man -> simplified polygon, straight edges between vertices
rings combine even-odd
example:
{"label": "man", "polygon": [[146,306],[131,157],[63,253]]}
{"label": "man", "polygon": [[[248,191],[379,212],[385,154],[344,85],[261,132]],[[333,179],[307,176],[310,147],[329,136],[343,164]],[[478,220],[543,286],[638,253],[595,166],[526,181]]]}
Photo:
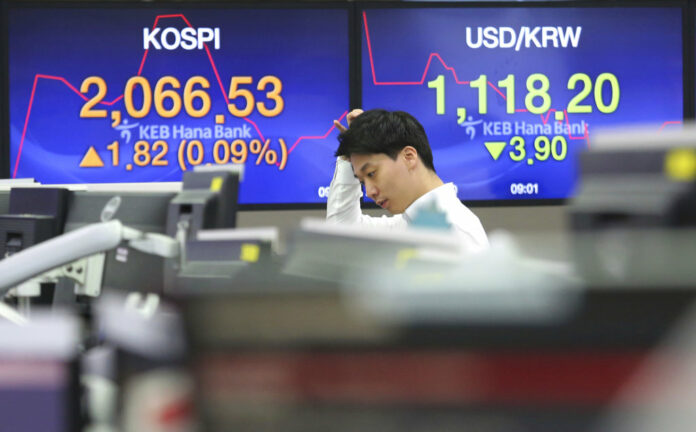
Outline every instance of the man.
{"label": "man", "polygon": [[[368,111],[354,110],[349,113],[347,119],[349,127],[345,128],[338,121],[334,122],[341,132],[339,136],[338,159],[327,202],[327,219],[339,223],[355,223],[392,228],[407,226],[421,210],[434,208],[445,214],[447,221],[462,240],[468,252],[478,252],[488,248],[487,236],[478,218],[457,198],[455,186],[451,183],[445,184],[436,174],[431,150],[423,127],[416,119],[407,113],[398,111],[392,112],[377,109]],[[364,184],[366,194],[380,206],[395,216],[372,217],[362,214],[360,208],[361,184]]]}

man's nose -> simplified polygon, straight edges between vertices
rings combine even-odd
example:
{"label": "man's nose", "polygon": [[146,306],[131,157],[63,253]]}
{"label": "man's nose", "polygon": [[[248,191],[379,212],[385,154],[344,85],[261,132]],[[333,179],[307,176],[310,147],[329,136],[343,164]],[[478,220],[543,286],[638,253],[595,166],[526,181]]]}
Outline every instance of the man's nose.
{"label": "man's nose", "polygon": [[378,195],[378,189],[372,184],[365,183],[365,187],[366,193],[368,197],[374,201],[375,199]]}

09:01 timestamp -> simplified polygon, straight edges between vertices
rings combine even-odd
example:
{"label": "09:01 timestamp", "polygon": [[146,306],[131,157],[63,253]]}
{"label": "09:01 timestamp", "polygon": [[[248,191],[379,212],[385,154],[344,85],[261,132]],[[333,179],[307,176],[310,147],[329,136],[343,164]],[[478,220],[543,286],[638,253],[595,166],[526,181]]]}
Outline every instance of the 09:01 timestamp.
{"label": "09:01 timestamp", "polygon": [[539,187],[538,183],[512,183],[510,186],[510,191],[512,195],[537,195],[539,192]]}

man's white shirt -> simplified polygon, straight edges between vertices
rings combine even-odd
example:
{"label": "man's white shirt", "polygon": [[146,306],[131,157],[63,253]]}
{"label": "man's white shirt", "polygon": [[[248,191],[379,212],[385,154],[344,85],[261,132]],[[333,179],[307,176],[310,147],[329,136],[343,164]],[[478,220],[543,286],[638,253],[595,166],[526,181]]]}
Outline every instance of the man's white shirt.
{"label": "man's white shirt", "polygon": [[327,220],[338,223],[349,224],[359,224],[392,228],[405,228],[413,219],[419,210],[425,206],[430,207],[434,204],[437,209],[445,214],[447,222],[451,225],[453,231],[461,238],[466,250],[473,253],[482,251],[488,248],[489,244],[485,231],[478,217],[465,206],[461,202],[457,196],[456,189],[453,183],[447,183],[434,189],[418,198],[401,215],[374,217],[362,214],[360,206],[360,199],[363,195],[361,185],[354,175],[351,164],[342,158],[338,158],[327,201]]}

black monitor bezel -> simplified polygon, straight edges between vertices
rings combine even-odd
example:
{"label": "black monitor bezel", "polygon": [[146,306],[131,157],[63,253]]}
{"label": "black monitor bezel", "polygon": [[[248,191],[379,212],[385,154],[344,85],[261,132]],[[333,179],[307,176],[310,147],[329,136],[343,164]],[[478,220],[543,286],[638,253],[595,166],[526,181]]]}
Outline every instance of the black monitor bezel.
{"label": "black monitor bezel", "polygon": [[[454,2],[406,2],[384,1],[350,2],[312,2],[306,1],[278,2],[235,2],[231,3],[213,2],[194,3],[190,2],[151,2],[145,3],[129,1],[100,2],[94,1],[78,2],[2,0],[2,31],[3,41],[0,50],[3,71],[9,71],[9,23],[8,11],[13,8],[78,8],[82,7],[109,8],[135,7],[140,8],[181,8],[206,7],[256,9],[291,8],[306,9],[346,9],[348,14],[349,98],[350,109],[361,107],[362,92],[361,71],[362,55],[361,50],[363,37],[361,27],[360,15],[364,9],[413,8],[500,8],[504,7],[523,8],[563,8],[588,7],[615,8],[654,7],[658,8],[679,7],[682,13],[683,121],[693,120],[695,116],[695,98],[694,69],[695,57],[694,0],[581,0],[575,1],[553,0],[546,1]],[[9,77],[5,72],[0,91],[0,117],[5,128],[0,137],[0,170],[0,178],[10,178],[9,147]],[[572,198],[552,199],[523,199],[510,199],[463,201],[469,207],[515,207],[564,205]],[[240,204],[239,210],[314,210],[326,208],[326,202],[314,203],[272,203]],[[377,209],[376,203],[362,202],[363,208]]]}
{"label": "black monitor bezel", "polygon": [[[683,121],[694,120],[694,80],[689,78],[694,76],[694,58],[696,54],[694,50],[694,19],[693,14],[694,0],[603,0],[567,0],[523,1],[488,1],[447,2],[407,1],[403,2],[385,1],[373,1],[357,2],[354,21],[359,42],[357,49],[361,52],[363,40],[363,34],[359,17],[363,10],[376,9],[460,8],[464,9],[471,8],[549,8],[624,8],[629,7],[633,8],[646,7],[665,8],[676,7],[681,8],[682,20],[682,57]],[[514,207],[555,206],[567,204],[573,197],[568,198],[534,199],[526,199],[462,200],[468,207]],[[364,208],[379,208],[375,203],[363,203]],[[362,85],[357,99],[362,103]],[[363,59],[360,52],[360,63]],[[361,70],[358,74],[361,80]]]}
{"label": "black monitor bezel", "polygon": [[[351,33],[355,27],[352,21],[354,14],[354,4],[334,1],[325,2],[297,1],[283,2],[279,1],[265,2],[174,2],[170,1],[162,2],[146,2],[126,1],[102,2],[89,0],[81,2],[73,1],[37,1],[1,0],[2,4],[2,34],[3,40],[0,46],[0,54],[2,58],[2,70],[6,72],[2,80],[1,103],[0,111],[3,125],[9,126],[9,108],[1,109],[3,107],[9,107],[9,42],[9,13],[10,9],[53,8],[75,9],[80,8],[111,9],[126,8],[159,9],[191,9],[208,8],[231,9],[297,9],[328,10],[341,9],[347,11],[346,30],[348,37],[348,43],[346,55],[348,56],[348,74],[350,82],[348,84],[348,102],[352,108],[359,104],[353,99],[358,92],[354,90],[357,86],[353,83],[354,71],[357,67],[352,63],[358,63],[354,55],[355,49],[354,45],[356,38]],[[326,203],[272,203],[270,204],[239,204],[239,210],[275,210],[318,209],[325,208]],[[0,136],[0,154],[6,157],[0,158],[0,178],[10,178],[11,173],[9,157],[10,153],[10,140],[9,127],[6,127]]]}

